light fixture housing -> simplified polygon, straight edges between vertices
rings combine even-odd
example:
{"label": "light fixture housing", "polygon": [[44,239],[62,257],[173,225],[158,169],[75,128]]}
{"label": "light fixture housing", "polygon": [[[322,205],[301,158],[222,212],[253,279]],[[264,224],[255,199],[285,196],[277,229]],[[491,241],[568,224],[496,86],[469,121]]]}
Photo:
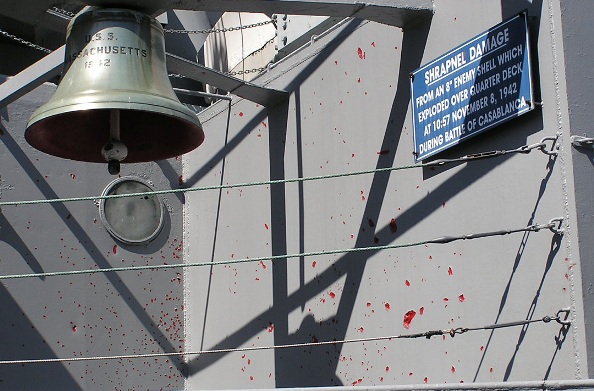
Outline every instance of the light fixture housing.
{"label": "light fixture housing", "polygon": [[[110,235],[125,244],[138,245],[148,244],[158,236],[163,226],[165,210],[160,196],[155,194],[141,195],[117,198],[102,198],[99,206],[100,218]],[[140,178],[128,176],[119,178],[113,181],[104,189],[102,196],[142,193],[152,193],[154,190],[148,182]]]}

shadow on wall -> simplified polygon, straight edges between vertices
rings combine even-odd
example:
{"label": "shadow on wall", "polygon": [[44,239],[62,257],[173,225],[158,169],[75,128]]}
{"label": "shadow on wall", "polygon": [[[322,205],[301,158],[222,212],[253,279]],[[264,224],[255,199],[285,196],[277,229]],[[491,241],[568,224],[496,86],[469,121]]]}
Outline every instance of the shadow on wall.
{"label": "shadow on wall", "polygon": [[[307,342],[341,340],[345,338],[366,265],[367,260],[380,251],[376,250],[362,253],[348,253],[337,259],[331,268],[327,269],[292,293],[288,294],[286,258],[273,261],[273,306],[239,327],[231,334],[211,348],[216,349],[233,348],[241,346],[260,332],[263,326],[262,319],[271,320],[274,324],[274,345],[280,345]],[[463,167],[427,195],[399,214],[397,229],[389,225],[376,226],[390,177],[389,173],[382,172],[374,174],[360,226],[367,228],[359,231],[354,247],[363,247],[392,243],[405,233],[427,218],[447,201],[506,161],[508,156]],[[343,385],[337,374],[342,345],[338,344],[311,348],[275,349],[276,387],[294,387]],[[410,99],[409,74],[421,64],[430,25],[424,24],[404,32],[398,86],[380,150],[390,152],[378,155],[376,169],[393,166],[400,136],[399,132],[404,127]],[[319,322],[312,316],[306,316],[296,333],[288,333],[288,317],[291,312],[303,306],[345,275],[346,278],[336,314],[331,320]],[[269,147],[271,180],[285,179],[285,147],[288,113],[286,103],[269,110],[270,143]],[[272,225],[272,255],[277,256],[287,254],[286,206],[284,185],[270,186]],[[538,114],[519,120],[513,130],[496,136],[496,143],[505,148],[516,148],[526,143],[528,136],[542,130],[542,119],[534,121]],[[253,125],[259,123],[263,117],[262,112],[191,179],[195,182],[204,175],[244,138]],[[335,43],[324,50],[298,75],[288,90],[295,94],[296,104],[299,105],[299,86],[306,76],[310,76],[339,44]],[[198,373],[222,358],[223,354],[200,355],[189,363],[189,375]],[[300,249],[304,248],[304,225],[299,227],[300,235]],[[554,257],[556,250],[553,246],[550,257]],[[297,116],[297,132],[299,132],[299,116]],[[355,30],[351,24],[348,34]],[[489,145],[493,146],[493,139],[489,139]],[[301,140],[298,133],[296,139]]]}

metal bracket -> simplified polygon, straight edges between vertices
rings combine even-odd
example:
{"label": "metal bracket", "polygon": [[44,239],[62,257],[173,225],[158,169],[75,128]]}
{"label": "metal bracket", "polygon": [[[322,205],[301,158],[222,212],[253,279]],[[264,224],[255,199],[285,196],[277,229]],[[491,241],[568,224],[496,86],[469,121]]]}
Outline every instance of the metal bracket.
{"label": "metal bracket", "polygon": [[577,148],[590,148],[590,149],[594,148],[594,138],[592,138],[581,136],[573,135],[570,139],[573,146]]}

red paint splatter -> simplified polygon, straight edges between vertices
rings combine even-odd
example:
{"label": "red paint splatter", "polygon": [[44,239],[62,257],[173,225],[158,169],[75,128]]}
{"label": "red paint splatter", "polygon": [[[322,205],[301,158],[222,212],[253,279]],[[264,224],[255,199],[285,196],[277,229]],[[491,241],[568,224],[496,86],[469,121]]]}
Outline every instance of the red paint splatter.
{"label": "red paint splatter", "polygon": [[265,223],[264,225],[266,230],[270,229],[269,228],[268,224]]}
{"label": "red paint splatter", "polygon": [[117,247],[119,246],[115,245],[114,245],[112,250],[114,255],[115,254],[117,253]]}
{"label": "red paint splatter", "polygon": [[423,315],[425,311],[424,307],[421,307],[419,310],[420,315]]}
{"label": "red paint splatter", "polygon": [[372,42],[371,45],[372,47],[376,47],[376,46],[375,42]]}
{"label": "red paint splatter", "polygon": [[253,381],[254,380],[253,376],[250,376],[250,381]]}
{"label": "red paint splatter", "polygon": [[241,111],[239,114],[240,117],[243,117],[244,115],[243,111],[242,113]]}
{"label": "red paint splatter", "polygon": [[450,267],[448,267],[448,273],[450,276],[453,275],[453,269]]}
{"label": "red paint splatter", "polygon": [[331,291],[330,290],[329,295],[333,300],[336,296],[336,295],[333,291]]}
{"label": "red paint splatter", "polygon": [[446,302],[450,301],[449,300],[449,298],[448,297],[444,297],[443,301]]}
{"label": "red paint splatter", "polygon": [[180,175],[178,179],[178,182],[179,186],[182,186],[184,182],[184,180],[183,175]]}
{"label": "red paint splatter", "polygon": [[481,346],[480,349],[481,352],[483,352],[485,348],[483,347],[485,346]]}
{"label": "red paint splatter", "polygon": [[409,310],[404,316],[403,323],[403,325],[407,330],[410,326],[410,324],[416,315],[416,311],[412,310]]}
{"label": "red paint splatter", "polygon": [[362,327],[360,327],[356,330],[359,332],[363,333],[364,332],[364,328]]}
{"label": "red paint splatter", "polygon": [[262,261],[260,261],[260,263],[263,269],[266,269],[267,268],[266,264]]}
{"label": "red paint splatter", "polygon": [[372,303],[371,305],[371,302],[367,302],[366,305],[367,307],[371,307]]}
{"label": "red paint splatter", "polygon": [[405,282],[405,285],[408,287],[410,287],[410,283],[407,279]]}
{"label": "red paint splatter", "polygon": [[312,268],[315,268],[317,264],[316,260],[315,262],[314,260],[312,263]]}
{"label": "red paint splatter", "polygon": [[358,55],[359,58],[361,59],[365,59],[365,52],[359,47],[357,51]]}
{"label": "red paint splatter", "polygon": [[354,386],[359,384],[364,380],[360,378],[359,379],[353,382],[352,385]]}
{"label": "red paint splatter", "polygon": [[458,298],[460,302],[464,302],[465,300],[465,298],[463,294],[460,294]]}
{"label": "red paint splatter", "polygon": [[391,308],[390,304],[386,302],[385,305],[386,310],[390,310]]}
{"label": "red paint splatter", "polygon": [[261,122],[264,127],[266,128],[267,126],[267,124],[263,121]]}
{"label": "red paint splatter", "polygon": [[428,379],[426,376],[423,381],[424,381],[425,385],[426,384],[428,383]]}
{"label": "red paint splatter", "polygon": [[456,372],[456,369],[453,365],[451,368],[451,372],[454,373]]}
{"label": "red paint splatter", "polygon": [[393,218],[392,218],[389,224],[389,228],[392,233],[395,233],[397,231],[397,227],[396,220]]}
{"label": "red paint splatter", "polygon": [[378,155],[385,155],[389,153],[391,151],[388,149],[386,150],[382,150],[377,152]]}

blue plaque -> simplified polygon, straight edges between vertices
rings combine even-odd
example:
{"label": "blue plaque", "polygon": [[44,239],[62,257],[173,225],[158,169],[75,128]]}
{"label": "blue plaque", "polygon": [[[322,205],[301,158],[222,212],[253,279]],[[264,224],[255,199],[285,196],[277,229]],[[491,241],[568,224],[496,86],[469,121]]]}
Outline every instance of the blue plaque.
{"label": "blue plaque", "polygon": [[415,160],[420,161],[476,135],[529,111],[534,107],[527,20],[527,16],[524,12],[503,22],[416,70],[411,75],[411,81]]}

